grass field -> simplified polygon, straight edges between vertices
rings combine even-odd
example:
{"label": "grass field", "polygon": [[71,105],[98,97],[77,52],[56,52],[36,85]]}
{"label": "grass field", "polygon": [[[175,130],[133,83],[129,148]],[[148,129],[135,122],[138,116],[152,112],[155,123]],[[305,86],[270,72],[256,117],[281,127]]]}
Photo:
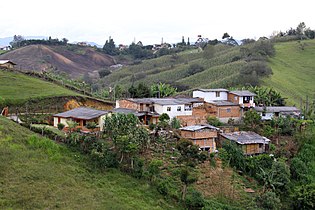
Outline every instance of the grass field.
{"label": "grass field", "polygon": [[76,152],[70,151],[67,147],[57,144],[50,140],[38,136],[32,132],[0,116],[0,209],[176,209],[176,207],[166,201],[156,190],[152,188],[146,183],[123,174],[118,171],[113,169],[109,169],[104,172],[96,171],[88,165],[86,157]]}
{"label": "grass field", "polygon": [[273,88],[281,93],[284,97],[288,98],[287,101],[289,105],[297,105],[299,108],[301,101],[305,102],[307,95],[311,101],[315,99],[315,40],[308,40],[299,42],[295,41],[278,43],[275,44],[276,53],[276,57],[269,59],[269,64],[273,71],[273,75],[269,78],[264,80],[264,85]]}
{"label": "grass field", "polygon": [[42,98],[56,96],[75,96],[79,94],[62,87],[55,84],[44,81],[16,72],[5,71],[0,69],[0,104],[4,102],[12,104],[18,104],[26,101],[31,98]]}

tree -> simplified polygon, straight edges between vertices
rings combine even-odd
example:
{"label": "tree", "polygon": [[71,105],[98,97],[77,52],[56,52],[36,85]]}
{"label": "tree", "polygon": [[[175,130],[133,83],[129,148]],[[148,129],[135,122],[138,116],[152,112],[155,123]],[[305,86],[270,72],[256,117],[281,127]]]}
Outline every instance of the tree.
{"label": "tree", "polygon": [[182,195],[182,199],[184,202],[186,197],[187,191],[188,185],[189,185],[197,181],[197,177],[193,175],[192,174],[188,168],[183,168],[180,172],[180,179],[183,184]]}
{"label": "tree", "polygon": [[118,51],[112,38],[110,37],[108,41],[107,39],[103,47],[104,54],[105,53],[113,56],[118,54]]}
{"label": "tree", "polygon": [[12,48],[16,48],[21,46],[21,42],[25,40],[23,36],[19,35],[14,35],[13,39],[10,43],[10,46],[11,44]]}
{"label": "tree", "polygon": [[151,87],[151,90],[152,96],[157,96],[155,97],[161,98],[165,97],[170,96],[176,93],[177,89],[173,87],[168,84],[162,83],[161,82],[157,84],[153,84]]}
{"label": "tree", "polygon": [[277,196],[275,192],[269,191],[267,191],[259,196],[258,199],[259,202],[261,207],[264,209],[269,210],[275,210],[280,209],[281,205],[281,201],[278,196]]}
{"label": "tree", "polygon": [[179,129],[181,126],[180,121],[175,117],[173,117],[171,121],[171,127],[174,129]]}
{"label": "tree", "polygon": [[70,120],[65,122],[67,123],[69,129],[69,133],[73,133],[72,132],[79,124],[77,122]]}
{"label": "tree", "polygon": [[110,73],[111,75],[111,71],[110,70],[105,68],[106,69],[99,70],[99,73],[98,71],[100,78],[102,78],[109,75]]}
{"label": "tree", "polygon": [[115,148],[120,156],[119,162],[121,163],[125,160],[126,162],[130,162],[131,169],[135,168],[134,167],[134,160],[138,158],[140,152],[146,150],[149,140],[149,135],[146,129],[142,127],[138,127],[139,119],[135,115],[131,114],[126,115],[118,113],[119,114],[113,114],[110,116],[106,116],[104,120],[104,132],[113,142]]}
{"label": "tree", "polygon": [[254,132],[258,132],[260,124],[261,124],[261,117],[257,112],[250,110],[246,112],[245,112],[243,120],[244,124],[246,128],[246,129],[256,131]]}
{"label": "tree", "polygon": [[222,37],[222,39],[229,38],[231,36],[226,32],[225,32]]}
{"label": "tree", "polygon": [[208,124],[215,126],[222,126],[223,124],[224,123],[220,122],[218,118],[210,116],[208,116],[207,119]]}
{"label": "tree", "polygon": [[300,22],[302,23],[299,23],[296,29],[296,31],[297,35],[301,36],[305,34],[304,33],[306,26],[304,22]]}

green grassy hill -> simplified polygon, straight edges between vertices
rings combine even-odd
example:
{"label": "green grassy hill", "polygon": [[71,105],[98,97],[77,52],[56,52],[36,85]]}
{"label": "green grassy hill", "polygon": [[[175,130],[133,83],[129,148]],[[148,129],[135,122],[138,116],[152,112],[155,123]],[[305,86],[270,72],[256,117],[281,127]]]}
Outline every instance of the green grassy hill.
{"label": "green grassy hill", "polygon": [[[227,87],[233,79],[238,76],[240,69],[246,64],[241,58],[240,47],[233,47],[225,45],[216,45],[214,48],[215,53],[212,59],[204,58],[203,53],[201,50],[192,49],[173,55],[162,56],[155,59],[145,60],[141,63],[137,65],[126,66],[121,69],[114,72],[102,80],[102,84],[106,84],[108,86],[113,86],[118,84],[126,88],[130,87],[133,82],[136,84],[142,82],[149,85],[154,83],[161,82],[175,84],[179,86],[186,86],[186,89],[190,90],[199,87]],[[191,73],[192,67],[193,65],[197,65],[203,70],[196,73]]]}
{"label": "green grassy hill", "polygon": [[269,60],[269,64],[273,71],[273,75],[269,78],[264,80],[264,86],[272,87],[276,90],[280,92],[283,96],[288,98],[287,100],[288,104],[300,106],[302,100],[304,104],[307,96],[314,101],[315,97],[315,40],[308,40],[299,42],[295,41],[278,43],[275,44],[276,56]]}
{"label": "green grassy hill", "polygon": [[29,76],[23,74],[18,72],[9,71],[0,69],[0,104],[20,104],[26,101],[31,98],[34,99],[39,99],[48,97],[61,96],[75,96],[79,95],[79,94],[70,90],[55,84],[51,83]]}
{"label": "green grassy hill", "polygon": [[0,116],[0,209],[176,209],[176,207],[167,203],[157,191],[153,189],[146,183],[123,174],[116,170],[108,170],[101,172],[94,170],[88,163],[86,157],[76,152],[70,151],[67,147],[57,144],[50,140],[38,136],[34,133]]}

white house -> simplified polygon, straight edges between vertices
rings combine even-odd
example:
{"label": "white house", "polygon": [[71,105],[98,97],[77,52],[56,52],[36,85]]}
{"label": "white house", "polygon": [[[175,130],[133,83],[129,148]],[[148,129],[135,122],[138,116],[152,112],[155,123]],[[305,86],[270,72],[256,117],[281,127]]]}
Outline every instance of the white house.
{"label": "white house", "polygon": [[161,115],[161,114],[165,113],[168,114],[170,118],[176,117],[179,116],[185,116],[192,115],[192,113],[193,107],[198,105],[203,102],[196,98],[142,98],[138,99],[125,99],[116,101],[116,108],[126,108],[138,110],[138,111],[155,112]]}
{"label": "white house", "polygon": [[224,100],[228,100],[228,92],[230,92],[226,89],[198,89],[193,91],[193,97],[196,98],[203,98],[205,102],[219,101]]}
{"label": "white house", "polygon": [[262,120],[270,120],[275,117],[283,117],[288,116],[295,117],[299,117],[301,113],[301,111],[295,107],[281,106],[276,107],[274,106],[271,106],[267,107],[255,107],[254,109],[256,112],[260,114]]}

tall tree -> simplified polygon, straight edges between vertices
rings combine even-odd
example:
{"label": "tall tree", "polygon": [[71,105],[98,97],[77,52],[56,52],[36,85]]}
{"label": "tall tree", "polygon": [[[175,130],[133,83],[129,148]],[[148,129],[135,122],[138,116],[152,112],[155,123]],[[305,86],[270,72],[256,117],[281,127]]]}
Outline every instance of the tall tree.
{"label": "tall tree", "polygon": [[105,45],[104,43],[103,49],[104,53],[111,55],[113,55],[113,56],[118,54],[118,51],[112,38],[109,38],[109,40],[106,40]]}

